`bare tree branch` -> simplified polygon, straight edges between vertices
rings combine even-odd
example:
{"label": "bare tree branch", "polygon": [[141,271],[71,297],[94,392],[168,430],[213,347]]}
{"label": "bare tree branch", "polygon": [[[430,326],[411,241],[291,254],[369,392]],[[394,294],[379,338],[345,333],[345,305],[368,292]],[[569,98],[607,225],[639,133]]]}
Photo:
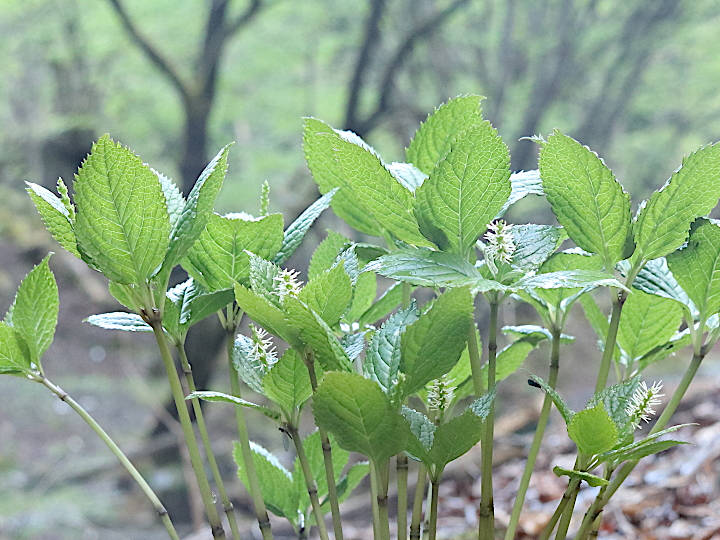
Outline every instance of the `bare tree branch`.
{"label": "bare tree branch", "polygon": [[357,59],[351,80],[345,115],[344,125],[346,129],[353,131],[357,130],[356,124],[359,123],[357,118],[359,101],[362,92],[365,73],[370,64],[372,54],[372,50],[378,46],[381,40],[381,35],[379,26],[386,4],[386,0],[373,0],[370,7],[370,11],[366,22],[363,41]]}
{"label": "bare tree branch", "polygon": [[235,20],[231,21],[225,26],[224,31],[225,36],[229,37],[234,34],[247,24],[258,14],[263,3],[262,0],[251,0],[250,4],[246,8],[243,12],[236,17]]}
{"label": "bare tree branch", "polygon": [[421,38],[426,37],[440,29],[445,22],[461,7],[470,0],[456,0],[443,9],[427,17],[408,33],[405,38],[398,46],[385,68],[377,89],[378,97],[374,110],[362,121],[357,123],[357,133],[366,133],[375,127],[383,115],[390,110],[391,100],[397,77],[403,65],[414,49],[417,43]]}
{"label": "bare tree branch", "polygon": [[184,101],[187,102],[190,98],[189,86],[184,81],[169,59],[165,58],[161,52],[142,34],[130,17],[121,0],[108,0],[108,1],[118,16],[123,26],[130,37],[143,52],[145,55],[166,77],[177,90]]}

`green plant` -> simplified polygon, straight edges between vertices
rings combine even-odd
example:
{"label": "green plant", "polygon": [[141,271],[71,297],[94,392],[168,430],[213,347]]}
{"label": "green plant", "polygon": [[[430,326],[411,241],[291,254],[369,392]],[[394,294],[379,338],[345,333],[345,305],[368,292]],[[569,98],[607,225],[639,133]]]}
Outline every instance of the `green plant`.
{"label": "green plant", "polygon": [[[199,400],[228,403],[235,407],[238,431],[234,455],[264,539],[273,538],[267,511],[286,519],[303,539],[314,525],[321,539],[329,539],[328,513],[335,538],[343,538],[340,503],[369,475],[374,535],[377,539],[390,540],[388,495],[394,458],[398,500],[398,538],[420,539],[425,499],[428,538],[436,538],[439,486],[444,468],[479,443],[482,451],[478,538],[492,538],[500,531],[494,520],[492,472],[495,409],[510,406],[498,402],[497,386],[520,368],[530,352],[548,341],[551,355],[547,380],[533,376],[528,383],[544,392],[543,405],[505,537],[513,539],[552,406],[558,409],[579,452],[573,469],[554,467],[555,474],[568,477],[567,490],[541,537],[566,538],[581,483],[601,487],[576,536],[584,539],[597,532],[604,507],[640,459],[683,442],[665,437],[681,426],[666,427],[705,356],[720,337],[720,281],[715,270],[720,260],[720,225],[705,218],[720,197],[720,145],[705,146],[687,158],[669,181],[631,216],[629,196],[597,154],[559,132],[533,139],[540,145],[540,170],[511,173],[509,152],[493,127],[481,117],[480,96],[460,96],[437,109],[419,128],[407,150],[407,162],[387,162],[355,134],[336,130],[316,119],[305,119],[304,146],[307,164],[323,195],[285,230],[281,214],[269,214],[269,186],[263,185],[259,216],[211,212],[225,175],[229,146],[220,150],[185,199],[172,182],[106,136],[99,140],[77,174],[72,202],[61,180],[56,195],[32,183],[27,188],[50,232],[62,246],[108,278],[110,293],[130,311],[90,316],[88,322],[108,329],[153,332],[163,361],[213,535],[225,535],[203,462],[204,453],[234,538],[241,536],[212,449]],[[57,289],[46,259],[23,281],[12,309],[0,325],[0,371],[40,382],[70,404],[112,448],[160,513],[171,537],[177,536],[158,499],[109,437],[79,406],[45,377],[40,358],[51,342],[57,316]],[[599,340],[601,351],[594,391],[583,411],[572,411],[555,390],[561,368],[561,348],[574,340],[562,332],[574,303],[580,303]],[[224,391],[197,390],[184,346],[188,328],[213,313],[226,331],[230,387]],[[385,243],[358,242],[331,231],[313,253],[304,284],[296,271],[282,267],[319,215],[329,206],[355,230]],[[636,432],[662,402],[661,386],[642,382],[644,368],[690,345],[694,354],[684,376],[647,436]],[[249,437],[245,414],[263,414],[295,445],[297,458],[291,471]],[[546,196],[560,225],[510,224],[502,219],[512,204],[529,195]],[[543,325],[502,326],[500,305],[509,300],[533,305]],[[475,323],[475,297],[483,296],[490,312],[485,346]],[[168,289],[170,272],[179,263],[190,276],[189,280]],[[408,505],[408,460],[416,464],[417,480],[412,505]],[[318,431],[302,436],[301,418],[309,408]],[[606,289],[612,310],[606,317],[592,295]],[[175,347],[189,392],[183,390],[170,347]],[[426,288],[431,299],[422,304],[411,296],[417,288]],[[186,404],[192,405],[202,443],[201,452]],[[378,296],[378,275],[395,281]],[[349,462],[349,452],[361,453],[367,461]],[[247,333],[239,333],[244,315],[251,319]],[[275,339],[288,345],[280,356]]]}

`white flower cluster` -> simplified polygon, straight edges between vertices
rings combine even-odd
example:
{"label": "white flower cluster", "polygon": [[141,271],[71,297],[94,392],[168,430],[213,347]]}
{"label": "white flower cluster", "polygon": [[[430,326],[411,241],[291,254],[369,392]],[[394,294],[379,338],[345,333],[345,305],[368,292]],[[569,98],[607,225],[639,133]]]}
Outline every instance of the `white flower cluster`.
{"label": "white flower cluster", "polygon": [[282,269],[274,278],[274,292],[282,301],[286,296],[297,297],[302,287],[302,283],[298,278],[299,274],[296,270],[288,269]]}
{"label": "white flower cluster", "polygon": [[443,412],[448,408],[454,397],[456,388],[448,384],[450,382],[446,374],[444,376],[429,383],[427,387],[427,402],[430,410],[438,412]]}
{"label": "white flower cluster", "polygon": [[491,267],[497,269],[497,264],[501,262],[507,263],[511,262],[516,249],[511,224],[507,224],[504,220],[498,220],[488,224],[488,231],[484,236],[486,243],[484,247],[485,259]]}
{"label": "white flower cluster", "polygon": [[276,349],[271,338],[265,330],[252,324],[249,325],[251,333],[252,348],[250,354],[254,360],[265,368],[269,368],[277,362],[277,354]]}
{"label": "white flower cluster", "polygon": [[661,403],[660,398],[665,394],[661,393],[663,386],[661,382],[655,382],[650,388],[643,380],[633,394],[627,406],[625,412],[637,429],[641,421],[649,422],[651,418],[655,413],[655,407]]}

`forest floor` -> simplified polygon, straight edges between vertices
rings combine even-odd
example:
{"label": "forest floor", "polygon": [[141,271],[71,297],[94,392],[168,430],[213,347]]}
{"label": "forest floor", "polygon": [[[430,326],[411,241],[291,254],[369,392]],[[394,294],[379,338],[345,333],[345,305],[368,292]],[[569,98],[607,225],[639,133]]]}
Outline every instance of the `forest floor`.
{"label": "forest floor", "polygon": [[[0,540],[159,540],[165,536],[141,495],[129,482],[108,452],[71,411],[36,384],[10,377],[1,377],[0,390]],[[48,374],[92,412],[130,454],[158,490],[186,533],[195,540],[209,538],[206,532],[190,535],[192,519],[201,519],[184,503],[183,476],[187,468],[178,466],[178,460],[156,462],[176,445],[175,431],[161,409],[167,393],[150,336],[102,331],[80,322],[90,314],[119,309],[107,295],[102,278],[65,253],[56,253],[51,264],[60,282],[61,311],[57,337],[44,363]],[[677,438],[691,442],[644,461],[617,494],[606,513],[600,539],[720,539],[720,365],[717,354],[708,360],[672,423],[697,423],[680,431]],[[526,371],[508,379],[500,396],[495,459],[495,499],[498,527],[505,526],[539,408],[540,396],[525,384]],[[553,511],[566,483],[552,473],[552,465],[572,466],[575,451],[558,416],[553,416],[530,488],[521,527],[522,538],[536,538]],[[447,468],[440,490],[439,538],[451,539],[473,538],[479,494],[479,447]],[[241,529],[255,531],[246,496],[236,477],[230,454],[234,421],[229,406],[208,406],[209,427],[223,472],[241,516]],[[0,243],[0,310],[8,307],[18,281],[47,250],[39,240],[37,249],[20,251],[11,243]],[[565,359],[561,392],[577,407],[587,398],[582,382],[595,355],[587,354]],[[355,495],[343,504],[347,540],[372,538],[366,495]],[[249,427],[255,440],[277,453],[282,462],[291,463],[293,453],[283,446],[280,433],[265,428],[261,418]],[[685,352],[660,364],[648,377],[665,378],[668,395],[687,361]],[[578,321],[571,332],[578,336],[577,350],[594,350],[594,339]],[[525,363],[528,371],[544,374],[546,350],[540,349]],[[170,434],[149,441],[147,433],[158,422],[171,425]],[[278,540],[293,537],[282,519],[272,519]],[[596,489],[584,488],[577,501],[582,509],[593,499]],[[217,388],[224,389],[225,381],[218,377]],[[511,313],[506,313],[506,323],[514,322]],[[365,485],[357,493],[366,493]]]}

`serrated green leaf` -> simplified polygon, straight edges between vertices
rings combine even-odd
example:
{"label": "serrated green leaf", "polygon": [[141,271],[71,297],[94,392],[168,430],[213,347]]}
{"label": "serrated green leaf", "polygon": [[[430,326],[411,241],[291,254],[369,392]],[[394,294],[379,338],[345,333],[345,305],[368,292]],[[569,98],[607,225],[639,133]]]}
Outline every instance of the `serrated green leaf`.
{"label": "serrated green leaf", "polygon": [[525,271],[537,270],[558,248],[567,236],[562,228],[548,225],[524,224],[526,225],[513,225],[512,234],[516,249],[512,257],[512,265]]}
{"label": "serrated green leaf", "polygon": [[[369,463],[365,461],[353,464],[348,470],[346,474],[342,475],[337,483],[336,488],[338,499],[340,503],[347,499],[355,488],[356,488],[369,473]],[[322,509],[326,515],[330,510],[329,505],[329,501],[322,501]]]}
{"label": "serrated green leaf", "polygon": [[720,143],[703,147],[683,159],[682,165],[671,177],[659,191],[655,192],[639,210],[634,228],[637,247],[635,257],[641,257],[645,260],[651,260],[671,253],[686,241],[691,224],[695,219],[706,215],[716,206],[720,193]]}
{"label": "serrated green leaf", "polygon": [[710,221],[702,219],[696,221],[691,228],[687,246],[670,254],[666,257],[668,266],[674,277],[693,302],[701,314],[705,317],[715,314],[720,310],[720,226]]}
{"label": "serrated green leaf", "polygon": [[350,371],[352,364],[345,351],[332,330],[318,314],[297,298],[287,297],[284,304],[286,321],[299,335],[300,342],[311,348],[315,356],[315,360],[326,370]]}
{"label": "serrated green leaf", "polygon": [[73,225],[73,219],[70,215],[62,200],[44,187],[34,183],[26,182],[26,190],[31,198],[46,227],[56,241],[65,249],[77,257],[82,258],[78,250]]}
{"label": "serrated green leaf", "polygon": [[[502,326],[502,332],[507,335],[512,335],[521,338],[527,338],[539,342],[546,339],[551,341],[552,335],[548,329],[538,325],[516,325],[514,326]],[[565,334],[561,334],[561,343],[570,343],[574,341],[575,337]]]}
{"label": "serrated green leaf", "polygon": [[260,412],[264,415],[273,420],[279,420],[280,416],[277,412],[261,405],[253,403],[238,397],[220,392],[214,391],[197,391],[189,394],[185,399],[187,400],[195,398],[210,402],[228,403],[237,406],[245,407]]}
{"label": "serrated green leaf", "polygon": [[668,267],[665,256],[660,258],[648,261],[639,272],[632,285],[635,288],[647,293],[674,300],[687,307],[692,312],[696,314],[697,310],[685,291],[678,283]]}
{"label": "serrated green leaf", "polygon": [[557,466],[553,467],[553,471],[558,477],[567,476],[571,478],[576,478],[585,481],[590,487],[600,487],[608,484],[609,482],[603,478],[593,474],[584,471],[572,470]]}
{"label": "serrated green leaf", "polygon": [[[498,352],[496,359],[496,382],[500,382],[516,372],[523,364],[529,355],[542,341],[546,337],[539,334],[531,334],[520,338]],[[483,390],[487,391],[485,384],[488,379],[488,365],[484,364],[481,368],[481,373],[480,378],[483,382]]]}
{"label": "serrated green leaf", "polygon": [[383,236],[385,230],[404,242],[421,245],[428,245],[420,233],[412,209],[413,194],[395,179],[378,157],[363,146],[347,140],[336,133],[329,126],[315,119],[306,119],[304,141],[306,160],[320,191],[326,193],[335,188],[342,188],[333,198],[332,205],[336,213],[350,225],[360,231],[377,236]]}
{"label": "serrated green leaf", "polygon": [[433,287],[437,286],[454,287],[460,287],[486,281],[475,267],[457,254],[434,251],[424,248],[404,248],[378,258],[364,267],[363,271],[372,271],[389,278],[417,285]]}
{"label": "serrated green leaf", "polygon": [[[279,516],[287,519],[295,526],[299,526],[299,497],[294,485],[292,475],[269,451],[254,442],[250,442],[253,463],[260,483],[260,489],[264,501],[270,511]],[[247,473],[240,445],[237,441],[234,445],[233,456],[238,467],[238,476],[246,488],[250,489]]]}
{"label": "serrated green leaf", "polygon": [[[511,193],[510,176],[510,158],[508,149],[489,122],[483,121],[470,126],[451,143],[450,150],[432,171],[429,177],[416,192],[415,212],[423,234],[443,249],[451,250],[465,257],[487,226],[500,211]],[[447,239],[447,243],[441,241],[434,231],[439,231]]]}
{"label": "serrated green leaf", "polygon": [[632,455],[634,452],[648,445],[654,444],[660,437],[676,431],[680,429],[695,424],[679,424],[662,430],[650,435],[643,439],[635,441],[606,452],[599,456],[600,460],[604,462],[620,463],[629,460],[628,455]]}
{"label": "serrated green leaf", "polygon": [[58,287],[53,274],[49,267],[50,253],[28,273],[19,286],[13,303],[5,320],[10,323],[26,342],[32,361],[39,364],[42,356],[52,343],[57,323],[59,307]]}
{"label": "serrated green leaf", "polygon": [[545,194],[558,220],[572,240],[584,250],[602,255],[606,267],[609,271],[619,260],[626,258],[626,245],[631,232],[630,199],[610,170],[598,156],[588,148],[556,130],[542,147],[540,154],[540,170]]}
{"label": "serrated green leaf", "polygon": [[420,187],[427,177],[427,175],[410,163],[394,162],[386,165],[387,168],[397,181],[411,192],[414,193],[416,189]]}
{"label": "serrated green leaf", "polygon": [[361,316],[369,310],[373,305],[377,291],[377,281],[376,276],[372,273],[367,272],[359,274],[353,292],[353,296],[351,304],[345,315],[345,320],[350,322],[359,320]]}
{"label": "serrated green leaf", "polygon": [[580,452],[589,456],[602,453],[612,448],[617,444],[619,439],[617,426],[611,418],[602,403],[598,403],[595,407],[581,411],[575,414],[567,425],[568,434],[576,444]]}
{"label": "serrated green leaf", "polygon": [[246,215],[230,214],[223,216],[213,213],[204,229],[181,263],[187,272],[204,288],[209,291],[223,290],[232,288],[236,282],[247,285],[249,277],[249,256],[247,251],[265,259],[273,258],[281,246],[283,239],[283,218],[279,213],[259,218],[252,218]]}
{"label": "serrated green leaf", "polygon": [[418,320],[419,312],[414,305],[408,308],[400,310],[388,318],[373,335],[366,353],[363,369],[366,377],[377,382],[386,394],[390,392],[398,382],[398,377],[401,361],[401,338],[408,325]]}
{"label": "serrated green leaf", "polygon": [[[600,271],[603,265],[602,260],[599,255],[592,255],[573,252],[562,252],[554,254],[543,263],[539,271],[540,274],[544,274],[571,269],[578,270]],[[584,288],[579,287],[574,288],[540,289],[534,291],[536,295],[549,305],[554,306],[557,310],[561,308],[566,310],[571,307],[572,301],[564,302],[567,300],[577,296]]]}
{"label": "serrated green leaf", "polygon": [[449,372],[457,362],[466,345],[467,336],[473,322],[473,300],[468,288],[450,289],[437,298],[430,309],[415,322],[408,326],[401,338],[402,359],[400,369],[407,376],[403,388],[405,395],[410,395],[421,388],[428,382],[438,378]]}
{"label": "serrated green leaf", "polygon": [[320,215],[329,207],[333,197],[337,191],[336,188],[323,195],[300,214],[296,220],[285,230],[282,244],[278,252],[275,256],[274,261],[278,265],[284,263],[295,251],[299,246],[310,228]]}
{"label": "serrated green leaf", "polygon": [[248,289],[241,285],[236,284],[234,288],[235,296],[235,300],[239,307],[253,320],[268,331],[273,334],[280,337],[289,343],[294,344],[298,343],[297,338],[298,331],[294,330],[286,320],[283,311],[269,301],[263,296],[256,293]]}
{"label": "serrated green leaf", "polygon": [[110,281],[108,285],[108,289],[110,293],[120,304],[133,311],[138,312],[142,309],[141,301],[139,296],[137,293],[137,287],[133,285],[128,285]]}
{"label": "serrated green leaf", "polygon": [[677,331],[683,319],[683,311],[681,306],[675,301],[639,291],[635,289],[626,299],[620,318],[617,340],[618,344],[631,360],[636,360],[656,347],[669,341]]}
{"label": "serrated green leaf", "polygon": [[580,288],[613,287],[627,290],[627,287],[621,283],[611,274],[602,271],[584,270],[562,270],[564,271],[551,272],[539,274],[521,279],[512,284],[513,289],[555,289],[560,288],[565,289]]}
{"label": "serrated green leaf", "polygon": [[408,446],[407,450],[416,458],[429,463],[429,453],[433,447],[434,439],[434,435],[437,427],[425,414],[405,406],[402,406],[401,413],[407,422],[410,430],[413,436],[408,438]]}
{"label": "serrated green leaf", "polygon": [[284,410],[287,415],[291,415],[307,401],[313,393],[307,368],[299,354],[294,349],[288,349],[272,367],[262,380],[262,387],[266,396]]}
{"label": "serrated green leaf", "polygon": [[94,326],[109,330],[115,330],[133,332],[153,332],[152,328],[138,315],[134,313],[118,312],[105,313],[92,315],[86,318],[84,321]]}
{"label": "serrated green leaf", "polygon": [[618,438],[620,441],[631,440],[636,427],[627,413],[627,409],[633,395],[640,385],[640,379],[638,375],[629,379],[610,386],[595,394],[586,407],[592,408],[599,404],[603,405],[605,410],[613,421],[618,429]]}
{"label": "serrated green leaf", "polygon": [[511,186],[511,194],[496,217],[497,220],[502,217],[512,205],[529,195],[534,195],[543,196],[544,192],[542,186],[542,181],[540,177],[540,170],[535,170],[521,171],[511,174],[510,178]]}
{"label": "serrated green leaf", "polygon": [[440,106],[433,112],[429,114],[427,119],[421,125],[415,134],[407,150],[407,160],[425,173],[429,175],[440,160],[446,155],[453,140],[469,123],[480,119],[482,96],[475,95],[457,97]]}
{"label": "serrated green leaf", "polygon": [[483,431],[484,420],[469,407],[465,412],[438,426],[434,434],[433,446],[429,453],[429,459],[433,463],[436,474],[444,468],[447,464],[468,452],[481,438]]}
{"label": "serrated green leaf", "polygon": [[32,371],[31,359],[27,344],[18,332],[11,326],[4,321],[0,321],[0,374],[9,374],[20,375]]}
{"label": "serrated green leaf", "polygon": [[170,223],[171,231],[174,229],[180,218],[186,205],[185,199],[177,186],[172,180],[156,170],[151,169],[157,176],[161,186],[165,199]]}
{"label": "serrated green leaf", "polygon": [[92,151],[82,164],[76,176],[75,186],[75,202],[77,206],[77,215],[74,228],[79,250],[89,256],[97,267],[111,280],[127,284],[143,284],[148,280],[163,261],[168,246],[170,227],[165,198],[157,176],[132,152],[105,135],[93,144]]}
{"label": "serrated green leaf", "polygon": [[324,271],[329,269],[335,264],[337,257],[348,245],[352,244],[352,241],[337,232],[330,230],[325,238],[318,246],[313,253],[308,269],[308,278],[312,279]]}
{"label": "serrated green leaf", "polygon": [[343,265],[338,265],[310,280],[298,295],[298,299],[305,303],[310,308],[316,312],[330,327],[335,326],[348,307],[353,293],[351,281]]}
{"label": "serrated green leaf", "polygon": [[621,456],[623,461],[632,461],[639,460],[643,458],[666,450],[679,445],[689,444],[688,442],[676,440],[663,440],[661,441],[657,441],[641,446],[634,450],[626,453]]}
{"label": "serrated green leaf", "polygon": [[[167,269],[171,268],[183,258],[201,236],[213,214],[215,200],[223,184],[227,169],[227,158],[231,143],[222,148],[208,164],[197,179],[175,224],[170,235],[170,240],[166,257],[163,266]],[[231,288],[231,284],[221,288]]]}
{"label": "serrated green leaf", "polygon": [[390,403],[381,389],[376,383],[353,373],[330,372],[325,374],[313,398],[313,412],[318,425],[334,434],[340,447],[367,455],[372,461],[381,462],[404,450],[409,430],[404,419]]}
{"label": "serrated green leaf", "polygon": [[369,324],[374,324],[396,308],[401,304],[403,296],[403,288],[402,284],[396,282],[391,285],[377,300],[359,319],[360,327]]}
{"label": "serrated green leaf", "polygon": [[637,360],[636,365],[637,372],[641,372],[650,365],[669,356],[691,344],[692,339],[689,332],[686,328],[684,331],[676,333],[668,342],[654,348]]}

